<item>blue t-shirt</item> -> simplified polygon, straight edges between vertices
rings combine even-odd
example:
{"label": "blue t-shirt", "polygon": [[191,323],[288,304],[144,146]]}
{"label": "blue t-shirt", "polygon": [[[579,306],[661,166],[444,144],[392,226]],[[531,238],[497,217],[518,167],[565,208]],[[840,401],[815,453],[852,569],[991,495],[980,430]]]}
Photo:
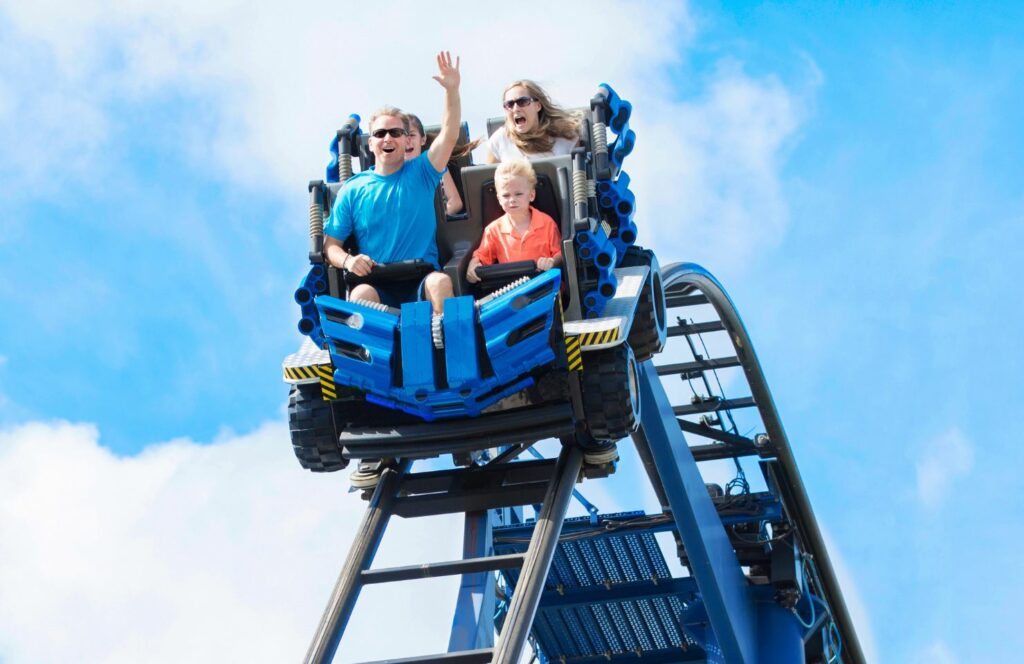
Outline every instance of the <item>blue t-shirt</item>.
{"label": "blue t-shirt", "polygon": [[435,192],[443,173],[435,170],[425,152],[415,159],[405,162],[400,170],[388,176],[382,176],[373,171],[364,171],[353,176],[344,184],[323,232],[343,243],[353,232],[361,252],[380,264],[413,259],[423,259],[438,267],[438,254],[435,236],[436,228],[434,205]]}

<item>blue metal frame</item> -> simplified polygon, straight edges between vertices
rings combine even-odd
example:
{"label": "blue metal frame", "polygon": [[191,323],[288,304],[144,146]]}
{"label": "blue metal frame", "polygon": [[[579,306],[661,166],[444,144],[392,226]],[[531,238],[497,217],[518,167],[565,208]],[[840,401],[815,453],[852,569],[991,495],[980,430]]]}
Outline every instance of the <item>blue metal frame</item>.
{"label": "blue metal frame", "polygon": [[[494,617],[496,608],[495,577],[490,571],[463,575],[460,587],[448,645],[448,653],[494,647]],[[496,514],[492,511],[466,513],[464,528],[463,559],[470,559],[493,555],[493,524]]]}
{"label": "blue metal frame", "polygon": [[[322,339],[331,354],[335,383],[363,390],[371,402],[417,415],[428,421],[447,417],[478,416],[484,408],[533,384],[532,371],[554,362],[557,357],[550,338],[561,280],[560,271],[551,269],[492,299],[478,303],[469,295],[445,300],[443,324],[446,351],[439,357],[435,354],[431,334],[432,313],[430,303],[424,301],[403,303],[398,316],[385,308],[376,308],[321,294],[311,300],[308,296],[316,290],[305,285],[301,288],[306,325],[299,327],[315,340]],[[479,360],[478,331],[492,371],[486,373]],[[401,353],[401,373],[396,372],[396,353]],[[315,306],[318,316],[305,315],[309,307]],[[434,364],[443,361],[444,382],[439,378],[442,368]]]}
{"label": "blue metal frame", "polygon": [[694,459],[678,425],[653,363],[649,361],[642,365],[638,377],[640,389],[642,419],[641,428],[658,470],[679,533],[687,553],[693,575],[700,590],[716,640],[726,660],[732,664],[753,664],[758,661],[758,642],[756,610],[744,575]]}

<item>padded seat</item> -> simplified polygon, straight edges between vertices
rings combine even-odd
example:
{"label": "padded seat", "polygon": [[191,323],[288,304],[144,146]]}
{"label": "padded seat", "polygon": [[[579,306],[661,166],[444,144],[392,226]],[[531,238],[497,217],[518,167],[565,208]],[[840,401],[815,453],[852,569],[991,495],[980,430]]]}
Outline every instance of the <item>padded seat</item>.
{"label": "padded seat", "polygon": [[[457,294],[465,294],[470,292],[464,276],[472,251],[479,246],[484,227],[503,213],[497,199],[494,181],[494,173],[498,164],[484,164],[463,168],[462,173],[466,211],[465,219],[449,218],[438,224],[437,240],[440,254],[452,257],[444,265],[444,270],[452,278]],[[572,238],[571,205],[571,179],[572,159],[570,155],[536,159],[531,162],[537,176],[535,207],[551,216],[559,226],[563,240]]]}

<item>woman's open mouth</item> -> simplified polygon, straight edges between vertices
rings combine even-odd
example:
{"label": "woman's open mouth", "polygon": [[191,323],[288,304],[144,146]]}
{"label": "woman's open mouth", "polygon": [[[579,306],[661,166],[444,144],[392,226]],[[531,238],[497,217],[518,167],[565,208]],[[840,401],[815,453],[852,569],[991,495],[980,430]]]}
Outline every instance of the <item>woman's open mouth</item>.
{"label": "woman's open mouth", "polygon": [[513,118],[514,122],[517,127],[524,127],[527,121],[525,115],[516,114]]}

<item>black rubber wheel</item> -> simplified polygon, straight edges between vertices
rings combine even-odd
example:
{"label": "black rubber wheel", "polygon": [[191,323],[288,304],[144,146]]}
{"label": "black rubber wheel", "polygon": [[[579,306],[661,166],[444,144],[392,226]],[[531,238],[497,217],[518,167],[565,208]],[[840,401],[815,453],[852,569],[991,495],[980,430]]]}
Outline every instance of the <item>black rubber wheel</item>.
{"label": "black rubber wheel", "polygon": [[323,400],[319,384],[304,384],[293,386],[289,396],[288,409],[290,433],[294,451],[302,467],[315,472],[330,472],[343,469],[348,465],[348,461],[342,457],[337,432],[330,402]]}
{"label": "black rubber wheel", "polygon": [[666,338],[666,305],[660,270],[656,256],[651,250],[630,246],[621,264],[625,267],[644,265],[650,267],[650,272],[642,290],[627,341],[632,348],[638,362],[644,362],[663,349]]}
{"label": "black rubber wheel", "polygon": [[582,380],[582,398],[587,427],[591,436],[596,440],[617,441],[629,435],[636,427],[640,418],[640,407],[636,358],[629,344],[620,344],[611,348],[585,353]]}

